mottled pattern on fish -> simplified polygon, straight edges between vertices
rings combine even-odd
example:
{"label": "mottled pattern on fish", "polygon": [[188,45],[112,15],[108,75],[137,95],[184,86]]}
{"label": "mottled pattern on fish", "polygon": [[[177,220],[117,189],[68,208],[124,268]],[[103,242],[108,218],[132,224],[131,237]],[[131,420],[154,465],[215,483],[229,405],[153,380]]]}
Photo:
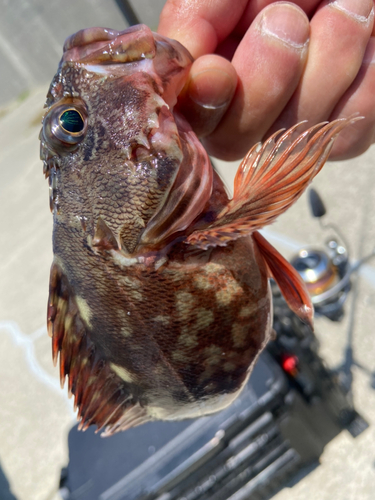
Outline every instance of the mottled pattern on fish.
{"label": "mottled pattern on fish", "polygon": [[205,151],[186,121],[173,109],[186,79],[193,58],[179,43],[152,33],[145,25],[119,32],[98,28],[84,30],[69,38],[64,47],[64,55],[47,97],[47,110],[41,134],[41,156],[50,185],[50,202],[54,217],[53,248],[55,256],[51,271],[48,323],[53,346],[54,362],[59,358],[62,385],[67,375],[83,429],[92,424],[106,428],[108,434],[155,419],[178,419],[209,414],[228,406],[241,391],[259,354],[270,338],[272,312],[268,278],[275,278],[291,308],[307,322],[312,322],[312,307],[308,294],[296,272],[257,231],[287,209],[300,195],[325,162],[335,135],[354,120],[340,120],[324,126],[319,125],[299,135],[295,127],[284,134],[275,134],[263,145],[253,146],[237,172],[233,199],[229,200],[221,180],[213,170]]}

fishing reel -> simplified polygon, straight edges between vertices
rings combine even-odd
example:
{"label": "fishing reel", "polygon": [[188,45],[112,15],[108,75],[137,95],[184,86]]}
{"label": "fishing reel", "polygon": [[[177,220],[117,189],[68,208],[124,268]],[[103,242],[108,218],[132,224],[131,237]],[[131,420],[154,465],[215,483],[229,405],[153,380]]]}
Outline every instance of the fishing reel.
{"label": "fishing reel", "polygon": [[361,266],[365,262],[375,255],[375,250],[368,256],[353,264],[349,259],[349,246],[344,237],[337,226],[331,223],[322,223],[322,217],[327,213],[324,204],[317,191],[311,188],[309,192],[309,202],[312,215],[319,220],[323,229],[330,229],[334,231],[337,237],[331,237],[326,240],[324,249],[308,248],[301,249],[297,255],[292,258],[291,263],[303,279],[310,294],[316,315],[325,316],[333,321],[340,321],[344,314],[343,307],[351,287],[351,277]]}

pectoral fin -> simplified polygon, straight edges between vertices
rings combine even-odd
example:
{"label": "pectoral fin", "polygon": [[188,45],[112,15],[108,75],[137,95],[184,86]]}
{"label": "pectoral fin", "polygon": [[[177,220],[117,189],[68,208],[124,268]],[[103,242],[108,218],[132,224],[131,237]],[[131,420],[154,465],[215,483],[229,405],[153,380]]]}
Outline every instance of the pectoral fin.
{"label": "pectoral fin", "polygon": [[314,311],[310,296],[304,282],[298,273],[288,261],[258,232],[254,231],[253,237],[257,244],[260,251],[266,262],[271,275],[275,280],[279,287],[282,294],[291,310],[298,315],[301,320],[309,325],[313,330],[313,317]]}
{"label": "pectoral fin", "polygon": [[319,124],[298,135],[296,131],[300,124],[293,127],[280,136],[280,132],[274,133],[262,146],[260,143],[253,146],[239,167],[235,180],[233,198],[225,209],[220,213],[215,221],[203,229],[192,232],[186,242],[204,249],[213,246],[224,246],[230,241],[249,234],[272,222],[298,199],[310,182],[321,169],[328,157],[335,138],[343,128],[352,124],[360,118],[339,119],[327,124]]}

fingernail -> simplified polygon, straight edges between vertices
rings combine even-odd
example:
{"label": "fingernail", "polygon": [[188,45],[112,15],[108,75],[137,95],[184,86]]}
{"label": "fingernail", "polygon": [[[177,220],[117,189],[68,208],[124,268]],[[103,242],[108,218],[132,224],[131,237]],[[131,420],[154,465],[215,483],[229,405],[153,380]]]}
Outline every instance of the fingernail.
{"label": "fingernail", "polygon": [[233,78],[224,71],[213,68],[209,68],[194,75],[189,83],[188,92],[189,97],[197,104],[206,108],[214,109],[226,106],[231,101],[236,87],[233,84]]}
{"label": "fingernail", "polygon": [[371,13],[373,6],[373,0],[334,0],[331,5],[343,11],[356,19],[361,22],[366,22]]}
{"label": "fingernail", "polygon": [[298,8],[290,4],[276,3],[264,9],[263,16],[261,22],[261,29],[264,34],[274,37],[295,48],[303,48],[309,39],[310,28],[307,16]]}
{"label": "fingernail", "polygon": [[368,45],[367,45],[365,53],[363,57],[362,64],[368,65],[373,64],[375,64],[375,41],[372,37],[369,41]]}

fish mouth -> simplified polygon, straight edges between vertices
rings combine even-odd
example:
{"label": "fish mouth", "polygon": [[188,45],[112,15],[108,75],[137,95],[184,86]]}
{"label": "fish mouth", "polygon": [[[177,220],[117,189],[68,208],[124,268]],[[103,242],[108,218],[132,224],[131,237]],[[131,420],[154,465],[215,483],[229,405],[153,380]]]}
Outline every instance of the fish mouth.
{"label": "fish mouth", "polygon": [[105,28],[95,27],[81,30],[67,38],[64,45],[63,61],[67,61],[85,63],[93,63],[108,64],[134,62],[147,58],[151,59],[155,57],[156,47],[153,35],[150,29],[144,25],[137,25],[129,28],[123,31],[118,31]]}
{"label": "fish mouth", "polygon": [[67,38],[64,44],[64,51],[62,61],[67,62],[74,62],[96,64],[113,64],[137,62],[146,59],[154,59],[157,51],[158,47],[168,48],[169,56],[178,60],[182,67],[192,63],[193,59],[189,52],[177,41],[168,39],[156,33],[153,33],[146,25],[140,24],[141,25],[132,26],[122,31],[118,31],[106,28],[96,27],[81,30]]}

